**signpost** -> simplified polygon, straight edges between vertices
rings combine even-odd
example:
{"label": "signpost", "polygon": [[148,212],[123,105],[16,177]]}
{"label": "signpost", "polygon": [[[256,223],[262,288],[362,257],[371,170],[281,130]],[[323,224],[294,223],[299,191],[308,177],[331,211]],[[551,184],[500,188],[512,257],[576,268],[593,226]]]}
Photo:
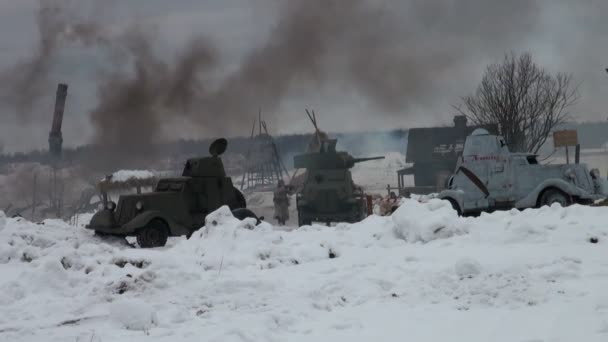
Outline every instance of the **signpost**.
{"label": "signpost", "polygon": [[575,162],[578,163],[579,159],[580,148],[578,142],[578,136],[576,130],[563,130],[559,131],[555,131],[553,134],[554,148],[564,147],[566,151],[567,164],[569,164],[569,151],[568,146],[575,146],[576,148]]}

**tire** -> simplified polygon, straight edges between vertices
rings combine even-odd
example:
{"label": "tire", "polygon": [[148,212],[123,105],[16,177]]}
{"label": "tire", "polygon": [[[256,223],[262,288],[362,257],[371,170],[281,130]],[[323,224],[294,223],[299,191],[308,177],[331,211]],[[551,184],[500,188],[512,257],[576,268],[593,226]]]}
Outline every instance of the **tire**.
{"label": "tire", "polygon": [[462,212],[458,204],[455,200],[451,198],[448,198],[445,200],[449,201],[453,209],[457,212],[458,216],[463,216],[462,213]]}
{"label": "tire", "polygon": [[169,234],[169,230],[165,222],[159,219],[153,219],[143,228],[138,231],[137,237],[137,241],[138,245],[142,248],[149,248],[160,247],[165,246]]}
{"label": "tire", "polygon": [[539,207],[546,206],[544,205],[550,206],[555,203],[559,203],[562,207],[566,207],[572,204],[573,202],[570,196],[559,190],[551,188],[546,190],[541,194],[539,203]]}
{"label": "tire", "polygon": [[98,231],[94,231],[94,235],[98,237],[101,237],[102,238],[110,236],[111,234]]}
{"label": "tire", "polygon": [[311,223],[312,223],[310,219],[306,219],[302,214],[301,216],[299,212],[298,214],[298,227],[299,227],[307,225],[311,225]]}
{"label": "tire", "polygon": [[250,210],[246,208],[237,208],[239,209],[232,210],[232,215],[239,220],[243,220],[247,218],[252,218],[256,219],[256,224],[259,224],[260,222],[259,218]]}
{"label": "tire", "polygon": [[246,201],[244,196],[241,191],[237,190],[239,189],[233,188],[234,194],[234,200],[229,207],[232,211],[233,211],[240,208],[246,208]]}

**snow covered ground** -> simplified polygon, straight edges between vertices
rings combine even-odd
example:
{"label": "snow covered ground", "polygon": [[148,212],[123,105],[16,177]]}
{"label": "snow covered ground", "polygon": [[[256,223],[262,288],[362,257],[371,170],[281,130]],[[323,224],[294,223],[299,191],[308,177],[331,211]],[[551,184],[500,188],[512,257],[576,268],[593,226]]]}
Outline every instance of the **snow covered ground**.
{"label": "snow covered ground", "polygon": [[283,232],[264,222],[254,229],[250,222],[237,222],[224,207],[208,217],[206,226],[190,238],[172,238],[166,247],[148,250],[132,248],[118,240],[101,240],[85,229],[52,219],[38,225],[19,219],[0,217],[0,341],[253,341],[490,341],[608,341],[608,228],[608,209],[574,206],[565,209],[556,206],[533,210],[500,212],[475,218],[461,218],[443,201],[433,200],[423,203],[407,199],[392,217],[370,217],[361,223],[334,227],[314,226]]}

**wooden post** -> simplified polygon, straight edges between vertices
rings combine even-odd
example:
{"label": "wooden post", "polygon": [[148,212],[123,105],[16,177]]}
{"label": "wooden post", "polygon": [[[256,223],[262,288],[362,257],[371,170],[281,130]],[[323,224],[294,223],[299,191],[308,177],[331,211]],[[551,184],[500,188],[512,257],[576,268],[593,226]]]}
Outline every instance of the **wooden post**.
{"label": "wooden post", "polygon": [[403,187],[402,180],[403,176],[400,174],[398,174],[398,188],[400,191]]}
{"label": "wooden post", "polygon": [[35,210],[37,202],[37,173],[34,173],[33,184],[33,192],[32,197],[33,195],[32,202],[32,207],[31,220],[33,221],[35,220],[34,215],[35,217]]}
{"label": "wooden post", "polygon": [[568,146],[565,146],[566,152],[566,159],[568,165],[569,163],[569,151]]}
{"label": "wooden post", "polygon": [[580,144],[577,144],[575,147],[575,164],[579,164],[580,162]]}

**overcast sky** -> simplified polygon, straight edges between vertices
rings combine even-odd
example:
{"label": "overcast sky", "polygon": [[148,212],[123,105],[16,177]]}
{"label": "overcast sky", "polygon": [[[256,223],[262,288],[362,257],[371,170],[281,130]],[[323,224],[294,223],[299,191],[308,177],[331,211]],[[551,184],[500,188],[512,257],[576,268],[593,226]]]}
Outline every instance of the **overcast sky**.
{"label": "overcast sky", "polygon": [[[391,39],[391,48],[402,49],[407,61],[420,61],[420,56],[430,56],[429,65],[419,68],[414,64],[397,76],[389,69],[385,78],[405,78],[419,70],[434,75],[424,79],[424,89],[402,94],[407,99],[399,109],[378,106],[361,88],[351,88],[344,79],[329,80],[310,87],[304,74],[302,82],[290,81],[288,90],[276,108],[265,114],[272,119],[269,127],[273,133],[309,132],[312,128],[304,112],[305,107],[316,109],[321,127],[330,131],[373,130],[449,124],[453,113],[450,105],[458,103],[458,98],[473,91],[488,63],[499,61],[503,53],[509,51],[530,51],[538,63],[550,70],[570,72],[580,85],[581,100],[572,112],[579,121],[604,120],[608,119],[608,77],[603,70],[608,66],[608,25],[601,15],[608,13],[608,1],[596,0],[570,1],[563,0],[523,1],[536,4],[505,10],[504,0],[486,1],[481,10],[465,18],[456,5],[462,3],[478,3],[473,0],[456,1],[438,0],[432,13],[437,13],[443,23],[435,23],[426,11],[433,0],[385,1],[385,7],[397,17],[402,17],[403,33],[387,32]],[[219,50],[222,68],[226,72],[237,68],[251,52],[268,40],[278,25],[281,4],[288,0],[110,0],[104,1],[74,0],[66,2],[82,16],[117,31],[134,23],[145,23],[153,27],[154,44],[162,56],[169,58],[195,36],[202,35],[209,38]],[[63,126],[64,145],[73,146],[91,142],[95,133],[90,116],[91,110],[97,106],[99,67],[105,63],[96,50],[72,45],[64,47],[58,55],[47,80],[47,90],[32,109],[31,119],[20,121],[16,110],[6,103],[0,103],[0,138],[7,151],[20,151],[46,147],[54,100],[55,84],[60,81],[70,84]],[[0,70],[9,70],[36,51],[39,38],[37,19],[39,0],[0,0]],[[243,116],[243,124],[221,133],[215,124],[210,132],[199,124],[193,125],[188,117],[168,119],[163,124],[166,135],[171,138],[195,138],[218,134],[247,134],[247,128],[259,110],[252,105],[251,112]],[[459,60],[443,68],[438,64],[451,58]],[[340,63],[340,54],[334,52],[332,63]],[[361,25],[383,25],[383,23],[370,21]],[[349,0],[343,0],[343,6],[349,6]],[[353,25],[353,33],[361,29]],[[388,45],[378,45],[380,49],[386,49]]]}

